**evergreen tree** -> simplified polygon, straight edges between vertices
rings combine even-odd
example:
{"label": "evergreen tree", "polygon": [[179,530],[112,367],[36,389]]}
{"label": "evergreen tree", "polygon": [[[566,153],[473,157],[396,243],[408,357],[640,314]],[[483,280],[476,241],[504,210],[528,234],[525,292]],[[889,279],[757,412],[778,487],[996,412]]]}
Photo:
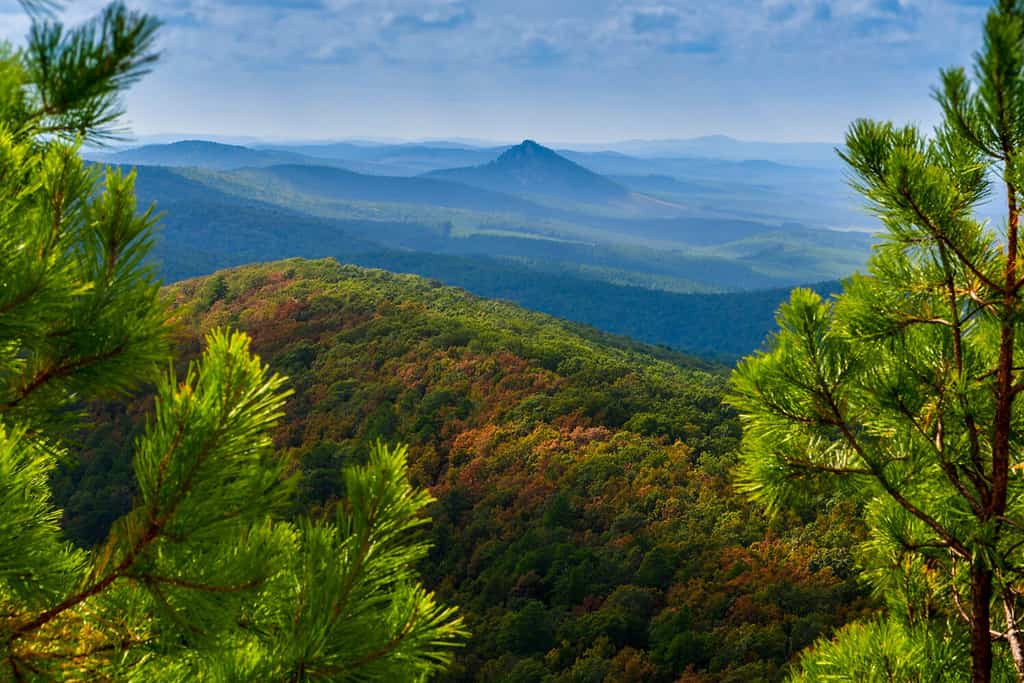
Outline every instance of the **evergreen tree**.
{"label": "evergreen tree", "polygon": [[[964,69],[944,70],[936,97],[945,118],[933,135],[888,123],[857,121],[850,129],[843,154],[856,186],[885,225],[884,241],[876,248],[865,274],[851,278],[835,301],[798,289],[779,314],[780,327],[767,352],[745,360],[735,372],[733,402],[746,420],[740,485],[772,509],[830,493],[862,502],[872,538],[861,550],[867,578],[890,606],[891,621],[859,626],[804,657],[804,676],[810,680],[959,680],[1024,679],[1024,604],[1024,464],[1021,401],[1024,361],[1020,211],[1024,173],[1024,2],[1000,0],[986,17],[983,45],[970,76]],[[997,232],[977,218],[977,208],[995,190],[1007,217]]]}
{"label": "evergreen tree", "polygon": [[[36,16],[26,48],[0,47],[0,680],[31,680],[420,680],[445,667],[464,635],[460,619],[421,588],[412,568],[427,549],[414,535],[430,497],[408,485],[405,449],[373,448],[367,466],[345,471],[347,497],[319,522],[284,519],[295,484],[288,465],[273,453],[270,432],[279,421],[287,394],[283,381],[250,353],[247,336],[218,329],[207,335],[205,353],[181,377],[158,368],[169,363],[172,322],[146,257],[153,240],[154,213],[136,211],[132,176],[83,164],[77,145],[116,136],[120,94],[153,64],[157,21],[114,3],[91,23],[69,30],[53,19],[49,2],[25,3]],[[67,433],[79,425],[83,401],[119,394],[152,380],[157,399],[146,429],[133,448],[139,495],[133,510],[115,524],[106,543],[93,552],[79,550],[63,539],[47,476],[66,453]]]}

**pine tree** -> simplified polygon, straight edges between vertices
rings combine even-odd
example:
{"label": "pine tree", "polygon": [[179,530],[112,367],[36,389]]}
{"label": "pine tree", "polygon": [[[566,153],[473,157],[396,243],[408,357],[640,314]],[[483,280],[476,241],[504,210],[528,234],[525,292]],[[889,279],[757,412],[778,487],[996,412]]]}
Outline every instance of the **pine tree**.
{"label": "pine tree", "polygon": [[[345,471],[347,497],[320,521],[286,519],[295,482],[285,462],[274,454],[271,436],[288,394],[284,381],[251,353],[246,335],[218,329],[207,336],[205,353],[179,378],[169,369],[171,322],[148,258],[156,219],[152,210],[137,212],[132,175],[86,165],[77,152],[83,141],[102,142],[118,134],[119,96],[155,62],[156,20],[114,3],[89,24],[69,29],[53,19],[53,4],[36,1],[26,5],[35,20],[25,49],[0,46],[0,680],[293,680],[367,681],[422,680],[446,666],[464,635],[460,619],[419,585],[413,567],[427,552],[416,534],[430,497],[408,485],[405,449],[373,448],[366,466]],[[63,538],[47,477],[67,451],[67,437],[81,422],[84,401],[118,395],[152,381],[156,386],[155,408],[133,450],[139,493],[133,510],[115,524],[106,543],[92,552],[75,548]]]}
{"label": "pine tree", "polygon": [[[778,315],[780,329],[767,352],[745,360],[734,373],[734,404],[744,416],[745,430],[740,485],[771,508],[834,494],[862,502],[871,536],[861,551],[866,577],[890,606],[891,621],[859,626],[804,657],[804,676],[809,680],[959,680],[1024,679],[1024,604],[1024,464],[1020,394],[1024,389],[1021,325],[1024,278],[1019,240],[1021,189],[1024,185],[1024,2],[1001,0],[989,12],[971,76],[963,68],[944,71],[935,94],[944,118],[934,134],[886,123],[859,120],[850,127],[843,153],[857,190],[865,197],[886,228],[864,274],[852,277],[835,300],[825,301],[810,291],[797,290]],[[976,217],[979,205],[992,196],[1006,209],[1006,219],[997,232]],[[895,666],[904,673],[887,678]]]}

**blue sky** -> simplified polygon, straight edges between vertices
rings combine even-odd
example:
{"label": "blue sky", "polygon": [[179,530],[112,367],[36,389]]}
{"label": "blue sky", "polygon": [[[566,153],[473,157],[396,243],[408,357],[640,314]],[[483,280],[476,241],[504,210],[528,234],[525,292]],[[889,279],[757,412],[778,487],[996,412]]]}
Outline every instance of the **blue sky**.
{"label": "blue sky", "polygon": [[[162,35],[163,62],[128,98],[129,119],[137,134],[174,133],[213,134],[285,139],[369,137],[406,139],[456,137],[511,141],[529,137],[551,142],[593,142],[639,138],[680,138],[722,133],[745,139],[789,141],[836,141],[851,120],[862,115],[932,125],[936,111],[929,95],[940,67],[965,63],[978,45],[986,2],[979,0],[377,0],[128,0],[129,5],[155,12],[167,22]],[[14,0],[0,0],[0,35],[17,43],[27,26]],[[98,0],[76,0],[64,13],[69,22],[88,15],[104,4]]]}

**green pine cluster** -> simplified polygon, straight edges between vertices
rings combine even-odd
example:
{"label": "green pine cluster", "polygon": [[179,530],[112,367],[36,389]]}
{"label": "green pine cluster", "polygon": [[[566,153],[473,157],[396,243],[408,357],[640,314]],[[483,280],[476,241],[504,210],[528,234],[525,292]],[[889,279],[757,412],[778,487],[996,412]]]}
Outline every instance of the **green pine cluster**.
{"label": "green pine cluster", "polygon": [[[153,65],[157,21],[115,2],[88,24],[69,29],[53,19],[50,3],[33,2],[33,26],[25,49],[0,46],[0,680],[414,681],[446,667],[465,634],[459,617],[422,588],[412,567],[428,550],[416,533],[431,498],[408,483],[405,449],[375,446],[365,465],[345,470],[346,497],[315,520],[289,520],[295,478],[284,459],[275,455],[270,432],[279,422],[289,390],[249,349],[248,336],[219,328],[207,334],[205,352],[179,377],[171,370],[170,317],[155,275],[146,262],[156,219],[151,211],[137,212],[132,176],[83,164],[78,145],[117,136],[121,94]],[[96,551],[81,551],[65,540],[49,487],[49,475],[65,455],[68,436],[80,427],[85,400],[115,396],[153,382],[156,398],[143,435],[135,442],[132,466],[139,490],[135,503]]]}
{"label": "green pine cluster", "polygon": [[[851,126],[843,154],[858,189],[887,228],[864,274],[851,278],[833,301],[799,289],[778,315],[780,329],[768,352],[745,360],[734,373],[734,404],[746,420],[741,485],[774,509],[829,492],[860,504],[873,533],[859,551],[867,579],[889,606],[887,620],[858,625],[803,655],[801,680],[897,681],[1024,680],[1024,410],[1018,396],[1024,391],[1024,304],[1020,220],[1024,183],[1024,2],[1000,0],[988,15],[973,71],[946,70],[934,95],[944,116],[935,133],[861,120]],[[1007,221],[997,229],[976,219],[978,205],[989,199],[1002,203]]]}

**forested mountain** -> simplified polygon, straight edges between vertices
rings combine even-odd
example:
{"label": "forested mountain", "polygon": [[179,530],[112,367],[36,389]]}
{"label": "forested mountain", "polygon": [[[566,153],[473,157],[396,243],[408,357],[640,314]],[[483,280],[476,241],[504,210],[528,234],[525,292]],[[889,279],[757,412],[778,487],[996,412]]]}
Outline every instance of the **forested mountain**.
{"label": "forested mountain", "polygon": [[[184,362],[196,354],[203,331],[225,324],[251,333],[255,350],[294,387],[285,422],[274,438],[278,449],[301,474],[299,489],[302,510],[329,508],[343,493],[340,466],[361,460],[375,439],[409,443],[414,483],[429,487],[439,501],[430,509],[433,550],[421,569],[430,587],[460,607],[474,636],[446,681],[642,681],[747,682],[780,680],[793,653],[870,608],[853,575],[850,548],[860,534],[852,511],[821,504],[770,523],[731,488],[729,475],[740,433],[738,421],[722,403],[724,368],[603,334],[424,280],[319,261],[293,260],[232,270],[171,286]],[[78,465],[65,468],[55,481],[68,530],[82,544],[94,543],[135,491],[124,446],[139,427],[134,418],[148,401],[144,394],[128,405],[96,405]]]}
{"label": "forested mountain", "polygon": [[241,172],[241,176],[257,183],[274,183],[280,191],[314,195],[333,200],[347,200],[433,206],[499,212],[515,211],[531,215],[544,214],[544,208],[523,199],[496,191],[475,187],[468,184],[429,177],[407,177],[368,175],[342,169],[311,165],[282,164]]}
{"label": "forested mountain", "polygon": [[626,199],[630,193],[624,187],[567,159],[554,151],[531,140],[526,140],[519,145],[509,149],[496,159],[484,165],[435,171],[429,176],[452,180],[501,192],[530,195],[546,195],[558,197],[561,201],[573,201],[589,203],[602,203]]}
{"label": "forested mountain", "polygon": [[[154,254],[168,282],[211,273],[218,269],[291,256],[314,258],[329,255],[343,262],[426,276],[486,297],[508,300],[536,310],[633,338],[731,362],[759,346],[774,326],[774,313],[789,291],[782,287],[733,293],[684,293],[651,287],[650,282],[611,268],[629,263],[623,255],[614,260],[593,249],[589,255],[571,245],[494,235],[453,240],[444,226],[395,221],[329,219],[215,190],[167,168],[143,167],[138,170],[137,191],[143,205],[154,200],[164,213]],[[750,273],[730,264],[704,260],[693,262],[691,272],[738,283]],[[644,260],[644,267],[668,279],[673,263]],[[594,270],[577,267],[568,259],[590,259]],[[818,288],[824,293],[835,291],[835,283]],[[503,252],[516,255],[503,258],[494,256]],[[560,254],[563,260],[542,260]]]}
{"label": "forested mountain", "polygon": [[[735,293],[683,294],[633,286],[613,284],[559,272],[530,269],[514,262],[475,258],[424,255],[400,252],[372,252],[352,257],[351,262],[403,273],[414,273],[464,288],[478,295],[511,301],[531,309],[652,344],[658,344],[731,364],[741,357],[759,348],[776,326],[775,317],[779,305],[788,299],[788,288]],[[826,296],[838,292],[839,282],[816,284],[813,288]]]}

